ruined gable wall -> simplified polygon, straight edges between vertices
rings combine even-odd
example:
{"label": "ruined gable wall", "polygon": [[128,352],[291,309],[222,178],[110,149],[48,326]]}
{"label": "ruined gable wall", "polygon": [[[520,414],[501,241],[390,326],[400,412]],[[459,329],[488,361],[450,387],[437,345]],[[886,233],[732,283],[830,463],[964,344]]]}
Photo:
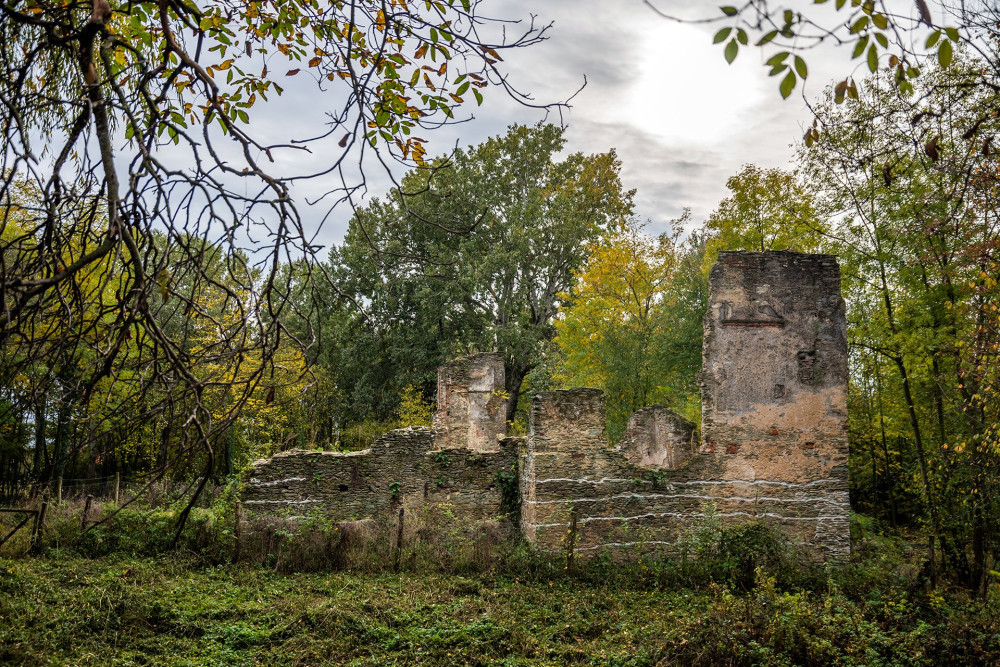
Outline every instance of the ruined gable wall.
{"label": "ruined gable wall", "polygon": [[763,515],[778,520],[788,532],[834,556],[849,551],[848,511],[847,364],[845,307],[840,294],[840,272],[835,256],[784,252],[749,253],[724,251],[711,271],[709,309],[705,318],[702,382],[703,419],[702,453],[713,457],[734,496],[766,498],[772,508]]}
{"label": "ruined gable wall", "polygon": [[654,405],[636,411],[629,418],[623,439],[616,448],[632,463],[640,466],[672,469],[680,467],[697,449],[695,425],[662,405]]}

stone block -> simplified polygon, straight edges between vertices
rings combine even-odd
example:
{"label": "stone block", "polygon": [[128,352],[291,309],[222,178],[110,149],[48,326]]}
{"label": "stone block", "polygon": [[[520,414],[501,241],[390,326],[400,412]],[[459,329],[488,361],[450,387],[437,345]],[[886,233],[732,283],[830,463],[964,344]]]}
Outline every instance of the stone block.
{"label": "stone block", "polygon": [[696,425],[662,405],[654,405],[637,411],[630,416],[624,437],[617,447],[629,462],[641,466],[662,469],[674,469],[679,467],[689,458],[696,448],[694,442]]}
{"label": "stone block", "polygon": [[438,371],[437,409],[434,419],[437,446],[441,448],[467,449],[479,452],[499,452],[499,440],[506,435],[506,419],[507,401],[505,397],[505,376],[503,359],[499,354],[489,353],[467,356],[445,364]]}

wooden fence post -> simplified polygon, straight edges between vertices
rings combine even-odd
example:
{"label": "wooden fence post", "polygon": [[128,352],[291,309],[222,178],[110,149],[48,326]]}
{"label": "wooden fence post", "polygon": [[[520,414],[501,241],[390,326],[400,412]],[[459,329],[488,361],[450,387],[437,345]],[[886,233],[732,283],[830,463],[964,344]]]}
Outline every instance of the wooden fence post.
{"label": "wooden fence post", "polygon": [[234,528],[235,544],[233,559],[234,564],[239,562],[241,554],[242,531],[243,523],[243,510],[241,501],[236,501],[235,508],[235,526]]}
{"label": "wooden fence post", "polygon": [[44,520],[49,500],[49,492],[47,489],[43,494],[41,505],[36,515],[31,538],[30,553],[37,554],[40,549],[42,532],[44,528]]}
{"label": "wooden fence post", "polygon": [[574,504],[571,510],[570,517],[570,524],[568,534],[568,545],[566,557],[566,567],[567,573],[572,573],[574,565],[575,548],[577,535],[577,506]]}
{"label": "wooden fence post", "polygon": [[89,494],[86,497],[84,508],[81,517],[81,532],[85,531],[87,524],[91,507],[93,496]]}
{"label": "wooden fence post", "polygon": [[397,531],[394,558],[394,572],[400,572],[400,564],[403,538],[405,509],[401,506],[399,510],[397,525]]}

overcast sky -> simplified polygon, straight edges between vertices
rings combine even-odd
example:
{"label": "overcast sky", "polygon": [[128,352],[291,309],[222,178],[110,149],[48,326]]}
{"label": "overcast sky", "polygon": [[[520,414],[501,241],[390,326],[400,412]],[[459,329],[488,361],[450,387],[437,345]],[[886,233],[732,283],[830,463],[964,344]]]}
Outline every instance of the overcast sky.
{"label": "overcast sky", "polygon": [[[747,162],[767,167],[788,167],[796,144],[811,119],[799,90],[785,101],[777,92],[777,79],[769,78],[759,49],[745,48],[732,66],[725,62],[722,48],[711,41],[720,24],[681,24],[664,19],[639,0],[491,0],[480,5],[482,14],[511,19],[535,14],[537,23],[554,23],[544,44],[507,53],[506,66],[513,82],[540,102],[556,102],[568,98],[587,81],[564,115],[569,151],[602,152],[615,147],[622,162],[622,178],[626,188],[636,188],[637,214],[652,221],[650,232],[659,233],[688,206],[699,224],[727,193],[724,182]],[[534,124],[545,117],[541,111],[520,106],[493,89],[472,121],[426,135],[430,155],[446,153],[457,144],[464,147],[503,133],[510,123]],[[848,53],[815,51],[808,54],[810,73],[804,95],[815,98],[836,75],[841,78],[852,69]],[[718,15],[716,4],[697,0],[655,0],[664,11],[690,16]],[[350,211],[344,206],[328,219],[315,241],[326,246],[342,239]],[[295,114],[304,119],[311,111],[292,89],[283,96],[283,103],[296,103]],[[390,185],[386,179],[369,179],[370,195],[380,194]],[[320,182],[297,187],[297,195],[324,191]],[[287,112],[280,112],[273,128],[276,137],[288,131],[281,120]]]}

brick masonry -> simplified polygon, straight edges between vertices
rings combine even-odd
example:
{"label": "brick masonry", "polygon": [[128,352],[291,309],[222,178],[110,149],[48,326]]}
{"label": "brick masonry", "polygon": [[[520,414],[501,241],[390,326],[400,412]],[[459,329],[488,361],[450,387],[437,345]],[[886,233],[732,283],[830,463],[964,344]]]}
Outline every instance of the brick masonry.
{"label": "brick masonry", "polygon": [[517,469],[521,529],[525,538],[545,550],[574,549],[584,555],[604,549],[674,545],[680,532],[704,516],[708,506],[726,522],[760,518],[773,522],[823,556],[843,556],[849,552],[847,473],[847,366],[845,310],[840,294],[839,268],[834,257],[786,252],[723,253],[711,273],[710,307],[706,315],[702,384],[703,415],[701,443],[695,438],[695,426],[660,405],[642,409],[631,416],[624,440],[614,449],[606,442],[604,394],[595,388],[541,392],[532,399],[527,438],[505,438],[502,359],[497,355],[473,355],[448,364],[439,371],[438,406],[434,429],[416,428],[387,432],[371,449],[356,453],[292,452],[256,462],[244,498],[248,508],[266,512],[317,509],[337,520],[389,518],[396,507],[445,502],[460,522],[490,518],[505,511],[499,475]]}

